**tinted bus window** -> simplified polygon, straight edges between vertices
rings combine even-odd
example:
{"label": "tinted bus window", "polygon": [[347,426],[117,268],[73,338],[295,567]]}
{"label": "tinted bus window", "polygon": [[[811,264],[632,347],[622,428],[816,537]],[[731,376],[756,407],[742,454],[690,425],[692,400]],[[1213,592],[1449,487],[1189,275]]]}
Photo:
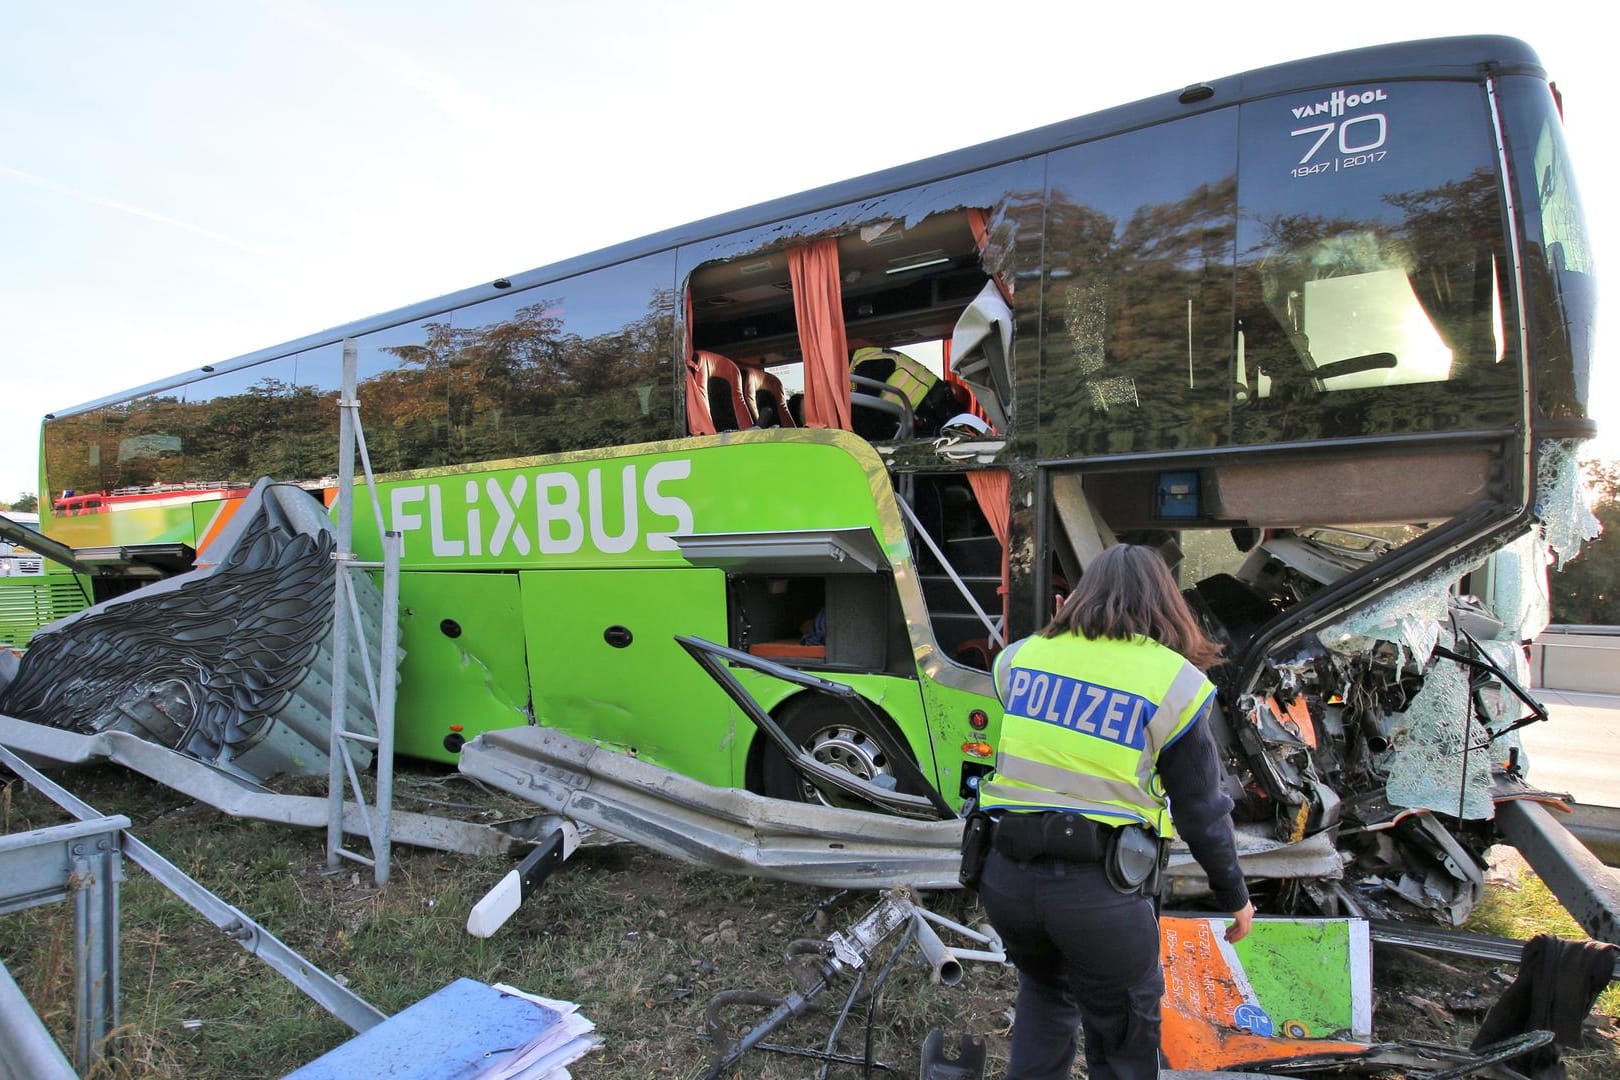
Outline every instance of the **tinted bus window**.
{"label": "tinted bus window", "polygon": [[[375,472],[389,472],[450,464],[449,431],[444,360],[434,361],[434,342],[448,323],[448,314],[375,331],[357,338],[357,394],[368,453]],[[339,444],[337,402],[342,384],[342,344],[337,342],[301,353],[297,361],[298,389],[324,403],[325,423],[308,441],[322,450],[312,456],[322,463],[315,475],[331,474],[336,467]]]}
{"label": "tinted bus window", "polygon": [[102,487],[100,432],[102,409],[47,421],[44,427],[45,472],[53,489],[50,495],[61,496],[63,491],[99,491]]}
{"label": "tinted bus window", "polygon": [[421,361],[442,373],[448,408],[449,457],[456,464],[650,441],[674,436],[673,309],[674,255],[665,253],[479,303],[453,312],[447,325],[437,325]]}
{"label": "tinted bus window", "polygon": [[[250,480],[266,475],[279,479],[298,479],[295,449],[283,438],[293,408],[294,358],[286,357],[203,379],[182,387],[183,407],[173,414],[177,422],[162,434],[179,439],[185,476],[175,478],[190,481]],[[141,424],[141,435],[151,425]]]}
{"label": "tinted bus window", "polygon": [[1039,391],[1040,452],[1049,457],[1207,447],[1226,441],[1229,416],[1233,247],[1237,213],[1237,116],[1232,109],[1058,151],[1050,157],[1043,365]]}
{"label": "tinted bus window", "polygon": [[1511,158],[1516,175],[1516,196],[1523,227],[1526,295],[1537,410],[1546,419],[1581,419],[1589,414],[1588,390],[1595,324],[1595,279],[1592,253],[1559,116],[1548,86],[1538,78],[1512,77],[1499,81]]}
{"label": "tinted bus window", "polygon": [[187,409],[181,398],[183,391],[177,390],[133,400],[104,410],[101,435],[104,484],[111,489],[190,481],[201,478],[190,475],[193,466],[186,453],[197,455],[199,448],[195,431],[189,430]]}
{"label": "tinted bus window", "polygon": [[1308,92],[1251,103],[1242,108],[1237,290],[1239,362],[1234,372],[1237,441],[1245,443],[1506,427],[1519,411],[1517,350],[1510,350],[1503,323],[1500,284],[1507,276],[1497,161],[1485,95],[1476,84],[1390,83]]}

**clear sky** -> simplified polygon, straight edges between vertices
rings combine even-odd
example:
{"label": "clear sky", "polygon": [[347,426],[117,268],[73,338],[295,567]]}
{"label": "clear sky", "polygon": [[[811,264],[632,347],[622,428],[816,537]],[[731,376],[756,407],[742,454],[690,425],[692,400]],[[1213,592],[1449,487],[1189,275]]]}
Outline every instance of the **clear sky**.
{"label": "clear sky", "polygon": [[[496,0],[459,5],[436,0],[79,0],[0,0],[0,501],[37,488],[38,427],[42,414],[343,323],[723,211],[1259,66],[1367,44],[1453,34],[1506,33],[1531,43],[1565,94],[1567,128],[1600,264],[1620,249],[1620,219],[1609,209],[1614,137],[1603,137],[1608,36],[1566,6],[1500,2],[1099,4],[1029,0],[1020,4],[822,0],[814,4]],[[1611,457],[1620,445],[1620,385],[1602,356],[1592,394]]]}

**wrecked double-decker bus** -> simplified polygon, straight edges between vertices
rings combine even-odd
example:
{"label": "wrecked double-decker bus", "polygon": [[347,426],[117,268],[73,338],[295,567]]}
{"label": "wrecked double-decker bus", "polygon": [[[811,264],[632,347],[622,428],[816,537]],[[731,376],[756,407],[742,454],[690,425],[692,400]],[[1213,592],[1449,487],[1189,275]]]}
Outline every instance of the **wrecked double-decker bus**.
{"label": "wrecked double-decker bus", "polygon": [[[1507,38],[1460,38],[1363,49],[1238,75],[692,224],[240,357],[46,418],[42,490],[108,491],[203,485],[174,506],[107,500],[99,514],[42,515],[51,537],[117,564],[95,582],[106,593],[178,570],[240,505],[204,489],[268,476],[318,489],[332,470],[343,342],[358,349],[358,392],[385,525],[403,534],[398,752],[428,759],[462,760],[512,729],[555,730],[699,784],[835,808],[848,800],[935,818],[959,808],[993,766],[998,714],[987,669],[1002,643],[1036,630],[1102,547],[1124,540],[1157,546],[1227,653],[1215,714],[1255,891],[1276,910],[1369,911],[1415,907],[1457,923],[1477,899],[1498,789],[1525,766],[1511,729],[1529,714],[1522,646],[1545,622],[1547,552],[1573,555],[1582,535],[1575,452],[1585,437],[1593,309],[1591,262],[1555,95],[1531,50]],[[219,690],[201,685],[179,694],[172,742],[229,769],[275,726],[271,719],[184,706]],[[755,724],[676,638],[723,644],[714,661],[772,722]],[[0,711],[44,719],[56,712],[49,680],[18,678]],[[171,678],[211,670],[225,630],[174,644],[198,653]],[[361,495],[355,547],[378,556],[372,509]],[[771,674],[771,664],[840,685],[844,699]],[[81,726],[118,711],[85,709],[83,666],[73,674]],[[94,611],[58,633],[89,633]],[[790,859],[751,868],[787,875]]]}

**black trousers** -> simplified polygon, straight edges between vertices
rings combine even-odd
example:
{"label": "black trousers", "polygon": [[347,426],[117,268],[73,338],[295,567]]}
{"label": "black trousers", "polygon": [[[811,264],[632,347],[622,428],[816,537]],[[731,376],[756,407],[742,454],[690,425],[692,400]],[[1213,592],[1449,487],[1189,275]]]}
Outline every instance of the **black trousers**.
{"label": "black trousers", "polygon": [[1043,859],[1020,863],[992,850],[979,885],[980,900],[1020,977],[1007,1080],[1066,1080],[1070,1078],[1082,1027],[1089,1080],[1152,1080],[1159,1075],[1160,1005],[1163,989],[1157,919],[1150,899],[1120,893],[1110,885],[1100,864],[1079,864]]}

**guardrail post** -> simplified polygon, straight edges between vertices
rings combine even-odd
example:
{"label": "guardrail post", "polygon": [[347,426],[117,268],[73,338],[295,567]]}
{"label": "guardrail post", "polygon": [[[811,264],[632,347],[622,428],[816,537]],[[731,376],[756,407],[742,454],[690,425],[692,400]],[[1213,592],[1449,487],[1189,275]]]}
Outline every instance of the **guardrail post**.
{"label": "guardrail post", "polygon": [[101,1057],[105,1041],[118,1024],[119,994],[119,945],[118,882],[122,874],[117,831],[75,840],[70,847],[72,866],[69,883],[74,892],[76,1003],[74,1063],[80,1073],[88,1073],[93,1063]]}

